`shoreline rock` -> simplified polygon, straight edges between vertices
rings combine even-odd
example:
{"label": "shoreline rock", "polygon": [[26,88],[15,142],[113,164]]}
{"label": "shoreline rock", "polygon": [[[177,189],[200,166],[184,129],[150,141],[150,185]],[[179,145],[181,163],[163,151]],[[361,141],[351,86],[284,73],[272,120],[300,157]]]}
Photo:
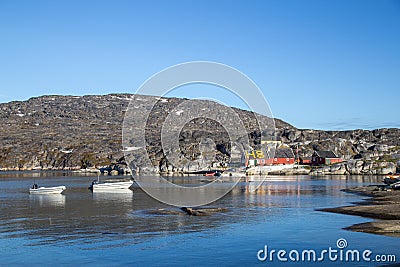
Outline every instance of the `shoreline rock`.
{"label": "shoreline rock", "polygon": [[365,199],[361,202],[355,204],[357,205],[332,208],[319,209],[318,211],[330,212],[342,214],[353,215],[369,218],[376,219],[376,221],[358,224],[344,228],[348,230],[378,234],[388,235],[396,237],[400,237],[400,191],[375,191],[375,186],[366,186],[345,190],[343,191],[369,197],[368,199]]}
{"label": "shoreline rock", "polygon": [[345,162],[329,165],[319,167],[315,167],[310,173],[312,175],[386,175],[390,173],[396,173],[398,169],[396,164],[392,162],[381,161],[375,160],[376,161],[356,160],[350,160]]}
{"label": "shoreline rock", "polygon": [[388,221],[377,221],[364,223],[356,224],[352,226],[343,229],[348,230],[356,232],[363,232],[368,233],[385,235],[400,238],[400,220],[392,220]]}

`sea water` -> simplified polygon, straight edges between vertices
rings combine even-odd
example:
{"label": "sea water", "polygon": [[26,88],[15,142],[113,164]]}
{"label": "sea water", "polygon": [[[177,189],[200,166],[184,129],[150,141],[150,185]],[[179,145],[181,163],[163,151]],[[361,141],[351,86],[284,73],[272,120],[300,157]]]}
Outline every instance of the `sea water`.
{"label": "sea water", "polygon": [[[341,256],[336,242],[341,239],[346,241],[347,247],[341,250],[372,251],[372,255],[395,255],[400,263],[400,238],[346,231],[342,228],[358,223],[373,221],[367,218],[316,211],[321,208],[348,205],[362,200],[362,196],[341,192],[346,188],[377,183],[383,178],[371,176],[328,176],[322,177],[300,176],[270,176],[256,192],[251,192],[248,182],[242,181],[228,194],[221,199],[206,206],[210,208],[221,207],[227,210],[206,216],[188,216],[177,208],[168,206],[153,199],[136,186],[132,190],[121,193],[92,193],[88,188],[92,180],[98,177],[74,174],[70,172],[37,172],[15,173],[0,173],[0,266],[42,265],[75,266],[80,265],[103,266],[282,266],[289,263],[295,266],[341,265],[346,266],[378,266],[384,263],[359,261],[333,260],[326,255],[322,261],[300,258],[304,250],[315,250],[319,258],[321,251],[329,248],[338,250],[337,255]],[[43,186],[67,185],[67,190],[61,195],[29,195],[28,189],[34,181]],[[299,251],[300,257],[298,261],[289,259],[289,251]],[[286,252],[287,262],[277,259],[278,250]],[[277,251],[264,261],[259,261],[265,256],[264,249]],[[191,177],[176,177],[177,181],[191,181]]]}

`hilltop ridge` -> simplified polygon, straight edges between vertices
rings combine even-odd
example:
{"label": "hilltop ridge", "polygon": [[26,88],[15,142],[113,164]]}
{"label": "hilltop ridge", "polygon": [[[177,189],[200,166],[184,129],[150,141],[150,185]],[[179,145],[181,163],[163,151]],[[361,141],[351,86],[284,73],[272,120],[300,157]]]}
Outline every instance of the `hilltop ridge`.
{"label": "hilltop ridge", "polygon": [[[16,101],[0,104],[0,119],[2,126],[0,132],[0,170],[65,169],[75,169],[105,166],[124,163],[124,156],[121,143],[122,126],[124,115],[130,101],[134,95],[130,94],[110,94],[108,95],[69,96],[47,96],[35,97],[25,101]],[[389,162],[396,165],[400,157],[400,129],[388,128],[373,130],[328,131],[305,129],[299,129],[279,119],[274,119],[276,130],[275,134],[284,143],[298,150],[299,156],[311,156],[314,150],[331,150],[348,160],[358,160],[382,162]],[[216,151],[216,161],[223,162],[228,161],[228,156],[224,151],[228,146],[222,130],[215,128],[213,123],[209,120],[204,126],[207,131],[215,137]],[[180,134],[180,140],[184,154],[196,154],[197,147],[192,145],[198,141],[198,133],[205,133],[197,124],[193,129],[188,129]],[[150,132],[149,136],[155,143],[151,150],[155,166],[161,170],[168,168],[168,163],[165,159],[160,146],[156,145],[158,140],[156,132]],[[244,122],[251,142],[255,142],[260,135],[252,125],[255,119],[251,112],[234,108]],[[179,103],[184,99],[174,98],[169,98],[160,108],[168,108]],[[154,123],[160,123],[161,118],[155,118]],[[152,96],[142,96],[146,98],[156,98]]]}

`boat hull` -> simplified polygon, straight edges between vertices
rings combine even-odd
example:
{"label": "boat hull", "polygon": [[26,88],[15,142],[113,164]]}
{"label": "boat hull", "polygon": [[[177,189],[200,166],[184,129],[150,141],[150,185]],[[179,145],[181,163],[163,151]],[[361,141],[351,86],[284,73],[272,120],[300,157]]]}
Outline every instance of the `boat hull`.
{"label": "boat hull", "polygon": [[34,189],[35,188],[30,188],[29,191],[30,194],[61,194],[67,188],[64,186],[59,186],[55,187],[41,187]]}
{"label": "boat hull", "polygon": [[130,188],[133,184],[133,181],[127,181],[123,182],[110,182],[94,184],[89,188],[94,192],[100,192],[104,191],[105,192],[121,190],[126,190]]}
{"label": "boat hull", "polygon": [[391,175],[386,175],[386,178],[391,179],[399,179],[400,178],[400,174],[393,174]]}

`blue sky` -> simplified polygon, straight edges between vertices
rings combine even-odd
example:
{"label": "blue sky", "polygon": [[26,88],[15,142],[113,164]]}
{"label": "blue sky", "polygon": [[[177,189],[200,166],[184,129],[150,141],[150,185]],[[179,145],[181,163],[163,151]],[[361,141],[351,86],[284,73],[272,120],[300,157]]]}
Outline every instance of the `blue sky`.
{"label": "blue sky", "polygon": [[[398,108],[400,96],[400,1],[233,1],[12,1],[2,0],[0,6],[0,101],[25,100],[31,97],[48,94],[76,95],[133,92],[148,78],[164,68],[187,61],[214,61],[229,65],[245,73],[260,87],[269,103],[273,114],[299,128],[340,129],[400,127],[400,121]],[[241,106],[241,101],[207,86],[188,86],[175,91],[171,95],[187,97],[205,97],[222,98],[227,104]]]}

